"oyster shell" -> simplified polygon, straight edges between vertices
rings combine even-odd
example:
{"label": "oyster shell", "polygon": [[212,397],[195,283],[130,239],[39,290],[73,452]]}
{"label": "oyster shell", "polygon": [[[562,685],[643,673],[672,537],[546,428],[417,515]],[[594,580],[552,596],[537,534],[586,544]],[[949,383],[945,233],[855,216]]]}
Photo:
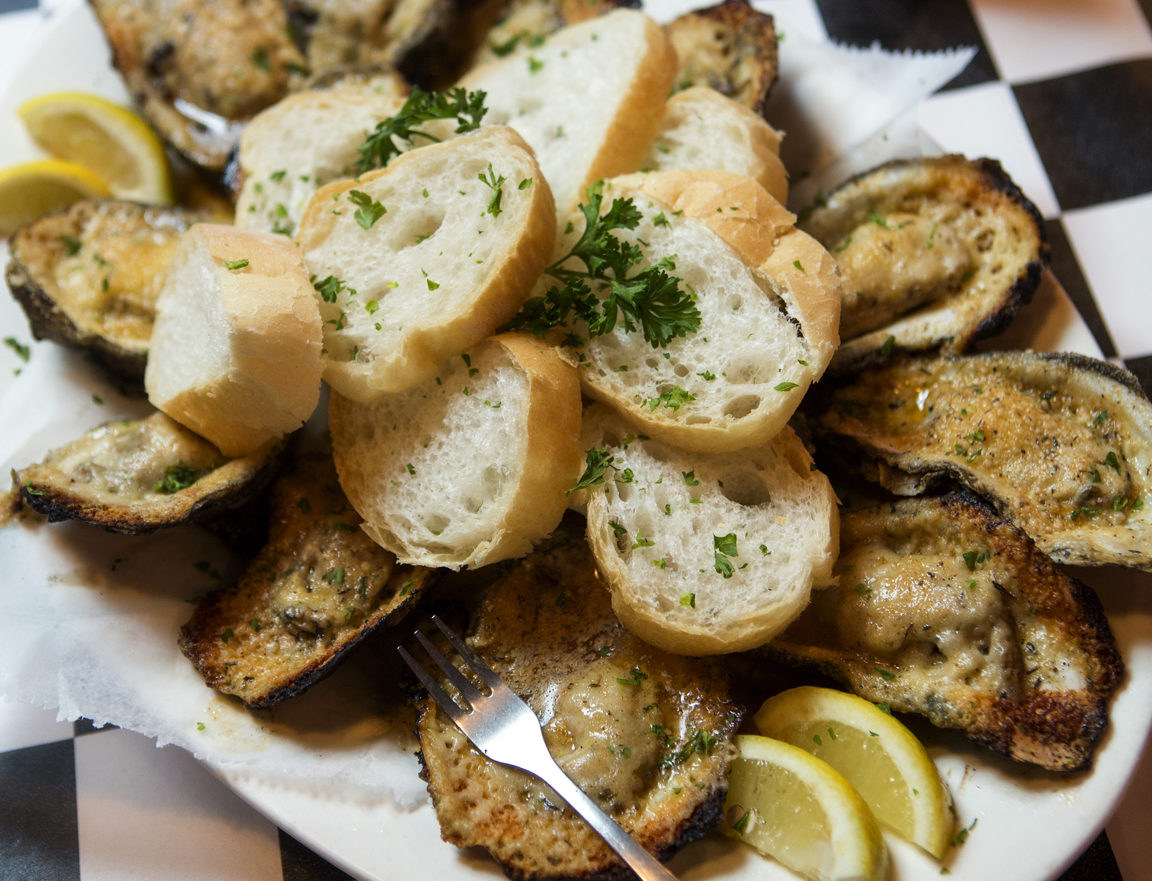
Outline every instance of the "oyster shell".
{"label": "oyster shell", "polygon": [[74,519],[120,533],[139,534],[184,523],[211,520],[252,500],[264,489],[280,465],[284,442],[271,443],[249,457],[229,460],[211,444],[158,411],[141,420],[109,422],[50,452],[43,461],[12,472],[13,486],[18,487],[23,503],[54,521]]}
{"label": "oyster shell", "polygon": [[84,200],[18,229],[11,241],[6,281],[27,315],[34,336],[88,351],[114,375],[140,392],[154,317],[156,299],[162,286],[166,267],[182,234],[199,216],[177,208],[147,206],[131,202]]}
{"label": "oyster shell", "polygon": [[272,488],[269,539],[234,585],[205,596],[180,632],[179,646],[212,688],[239,697],[249,708],[263,708],[299,694],[332,670],[350,649],[376,628],[396,623],[412,609],[433,578],[434,570],[397,564],[394,556],[373,543],[358,527],[360,520],[340,489],[330,455],[317,454],[303,458]]}
{"label": "oyster shell", "polygon": [[[622,628],[611,611],[608,592],[598,578],[588,550],[575,532],[572,539],[538,551],[513,568],[484,594],[467,641],[539,715],[550,751],[567,773],[646,849],[664,859],[717,824],[727,788],[726,772],[735,753],[732,738],[741,713],[728,696],[726,676],[719,661],[678,657],[649,647]],[[458,846],[478,845],[489,851],[510,877],[522,879],[625,879],[633,876],[615,854],[569,807],[557,802],[549,789],[525,772],[489,761],[427,697],[420,705],[418,727],[424,770],[444,839]]]}
{"label": "oyster shell", "polygon": [[1122,676],[1123,665],[1100,604],[1091,589],[1060,571],[1021,531],[972,498],[956,496],[910,499],[846,514],[843,519],[839,586],[816,593],[807,611],[763,651],[785,663],[816,667],[870,700],[886,702],[893,710],[924,715],[936,726],[961,729],[970,739],[1014,759],[1054,770],[1086,769],[1108,722],[1108,703]]}
{"label": "oyster shell", "polygon": [[1133,375],[1106,362],[1071,354],[1045,354],[1021,351],[949,357],[908,357],[866,370],[812,402],[811,426],[828,448],[837,448],[847,465],[901,495],[916,495],[942,482],[954,481],[989,499],[1006,516],[1026,531],[1043,551],[1061,561],[1083,564],[1114,564],[1152,571],[1152,406]]}
{"label": "oyster shell", "polygon": [[966,352],[975,340],[999,333],[1036,291],[1049,251],[1039,212],[994,160],[952,156],[895,160],[847,181],[805,213],[798,225],[816,238],[835,256],[845,282],[840,334],[842,342],[830,369],[839,372],[895,350],[938,350],[948,355]]}

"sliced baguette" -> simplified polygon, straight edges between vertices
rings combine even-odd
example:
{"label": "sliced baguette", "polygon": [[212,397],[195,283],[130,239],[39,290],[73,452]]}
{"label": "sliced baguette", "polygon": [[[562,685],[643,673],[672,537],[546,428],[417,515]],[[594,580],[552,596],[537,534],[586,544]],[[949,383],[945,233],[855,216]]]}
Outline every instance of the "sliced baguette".
{"label": "sliced baguette", "polygon": [[184,234],[160,293],[144,381],[151,404],[213,443],[228,457],[247,456],[265,443],[299,428],[318,404],[322,366],[320,318],[313,291],[296,246],[283,237],[212,224],[195,224]]}
{"label": "sliced baguette", "polygon": [[835,496],[825,475],[813,469],[811,458],[791,428],[785,427],[770,443],[735,453],[693,455],[653,440],[633,436],[627,423],[604,405],[590,405],[585,414],[581,440],[587,449],[602,450],[613,458],[601,484],[582,491],[590,546],[611,592],[614,611],[626,628],[655,646],[678,654],[701,655],[742,651],[768,642],[805,609],[812,587],[830,585],[838,544],[838,517]]}
{"label": "sliced baguette", "polygon": [[238,227],[292,235],[309,199],[321,185],[354,175],[359,157],[358,148],[380,120],[396,113],[403,106],[406,86],[396,74],[383,74],[371,80],[347,80],[329,88],[311,90],[291,95],[257,115],[245,128],[240,138],[236,169],[240,185],[234,221]]}
{"label": "sliced baguette", "polygon": [[[634,174],[606,182],[603,207],[618,197],[631,198],[643,217],[635,230],[618,234],[642,245],[645,266],[671,257],[682,289],[692,292],[701,315],[699,329],[656,350],[638,333],[627,333],[620,324],[610,333],[585,341],[578,352],[584,392],[618,409],[640,432],[684,448],[708,453],[766,444],[788,422],[810,384],[821,375],[836,348],[840,282],[832,258],[810,237],[793,229],[794,217],[753,180],[737,175],[712,171]],[[583,230],[583,217],[572,215],[573,237]],[[569,328],[579,339],[588,336],[585,325]]]}
{"label": "sliced baguette", "polygon": [[468,352],[441,364],[438,374],[408,391],[379,398],[374,404],[360,404],[333,392],[328,410],[339,480],[352,504],[364,519],[364,532],[404,563],[453,568],[476,567],[525,554],[556,527],[567,505],[566,490],[575,484],[580,468],[580,396],[577,372],[553,348],[527,335],[506,334],[490,338]]}
{"label": "sliced baguette", "polygon": [[643,13],[622,9],[559,30],[538,45],[520,46],[506,58],[474,68],[460,82],[466,89],[486,91],[487,123],[510,125],[520,132],[535,151],[554,194],[558,214],[564,216],[577,205],[587,187],[597,180],[637,169],[658,128],[663,104],[673,84],[677,58],[662,29]]}
{"label": "sliced baguette", "polygon": [[786,203],[788,190],[788,175],[779,156],[781,135],[758,114],[712,88],[697,86],[676,93],[668,99],[659,131],[639,167],[651,171],[686,169],[720,169],[754,178],[779,202]]}
{"label": "sliced baguette", "polygon": [[[555,240],[555,216],[550,190],[524,140],[509,127],[493,126],[402,154],[384,169],[322,187],[309,202],[297,235],[309,271],[320,288],[328,277],[334,279],[319,305],[324,322],[325,380],[345,397],[366,403],[378,395],[403,391],[431,377],[442,360],[460,353],[484,339],[516,312],[548,258]],[[352,200],[368,198],[386,210],[373,222]]]}

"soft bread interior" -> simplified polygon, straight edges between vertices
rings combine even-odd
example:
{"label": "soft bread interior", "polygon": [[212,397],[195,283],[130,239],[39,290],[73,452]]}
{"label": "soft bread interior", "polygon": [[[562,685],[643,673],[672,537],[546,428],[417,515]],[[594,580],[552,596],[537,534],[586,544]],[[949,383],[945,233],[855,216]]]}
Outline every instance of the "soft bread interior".
{"label": "soft bread interior", "polygon": [[[380,394],[398,392],[429,378],[443,359],[456,355],[487,337],[516,312],[543,266],[554,241],[555,221],[551,192],[526,144],[510,127],[490,126],[439,144],[418,148],[397,158],[385,169],[323,187],[311,199],[297,235],[308,269],[316,280],[337,279],[339,289],[321,298],[326,356],[325,380],[345,396],[365,403]],[[356,200],[367,200],[379,206],[376,220],[365,219]]]}
{"label": "soft bread interior", "polygon": [[482,565],[522,554],[557,525],[566,505],[565,490],[574,483],[579,461],[579,388],[574,369],[553,350],[532,338],[511,335],[495,338],[446,362],[432,378],[407,391],[381,397],[371,404],[360,404],[333,393],[329,412],[335,457],[342,486],[364,521],[365,532],[404,562],[453,568]]}
{"label": "soft bread interior", "polygon": [[637,169],[659,126],[660,114],[653,109],[660,107],[672,87],[676,69],[675,52],[660,26],[642,13],[623,9],[563,29],[535,45],[525,46],[504,59],[479,66],[460,80],[465,89],[486,91],[488,111],[485,123],[512,125],[533,148],[555,196],[557,211],[563,216],[577,205],[587,186],[600,179]]}
{"label": "soft bread interior", "polygon": [[811,587],[829,584],[839,541],[836,499],[825,475],[813,469],[811,457],[789,427],[766,445],[725,454],[689,454],[656,441],[639,438],[610,409],[594,404],[585,414],[582,443],[614,457],[603,484],[584,491],[589,542],[613,595],[613,607],[626,627],[655,646],[682,654],[711,654],[744,650],[769,641],[807,606]]}

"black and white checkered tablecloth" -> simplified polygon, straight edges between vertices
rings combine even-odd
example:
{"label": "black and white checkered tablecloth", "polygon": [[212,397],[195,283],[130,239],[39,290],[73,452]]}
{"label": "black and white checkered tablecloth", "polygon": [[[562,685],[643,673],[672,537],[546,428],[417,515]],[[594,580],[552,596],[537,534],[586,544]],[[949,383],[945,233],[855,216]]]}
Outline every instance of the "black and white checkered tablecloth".
{"label": "black and white checkered tablecloth", "polygon": [[[1051,243],[1053,270],[1087,324],[1103,356],[1124,363],[1152,391],[1152,277],[1147,268],[1152,215],[1152,0],[793,0],[838,42],[897,50],[934,50],[968,44],[979,50],[964,72],[920,108],[919,123],[940,142],[969,154],[996,156],[1041,209]],[[132,732],[56,720],[55,713],[0,701],[0,879],[39,881],[174,881],[321,881],[348,877],[264,819],[187,754],[175,748],[155,749],[153,742]],[[1152,764],[1147,757],[1112,822],[1063,877],[1067,881],[1150,881],[1152,873],[1142,847],[1152,832],[1152,808],[1144,799],[1152,783]],[[12,54],[32,41],[43,14],[32,0],[0,0],[0,89],[6,84]]]}

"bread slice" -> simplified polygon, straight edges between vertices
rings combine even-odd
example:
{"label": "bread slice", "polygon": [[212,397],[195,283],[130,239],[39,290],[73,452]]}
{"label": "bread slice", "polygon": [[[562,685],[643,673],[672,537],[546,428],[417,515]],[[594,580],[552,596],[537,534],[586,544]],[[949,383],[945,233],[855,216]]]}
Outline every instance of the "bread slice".
{"label": "bread slice", "polygon": [[[603,210],[616,198],[630,198],[642,216],[636,229],[616,233],[643,247],[643,267],[671,258],[681,289],[692,294],[701,317],[698,330],[656,348],[618,323],[612,332],[584,340],[577,353],[585,393],[615,407],[642,432],[682,448],[706,452],[728,451],[764,444],[787,424],[810,384],[822,374],[836,347],[840,297],[839,279],[832,257],[810,237],[794,229],[794,217],[751,178],[717,171],[670,171],[624,176],[605,183]],[[567,329],[580,339],[587,338],[587,327],[579,323]],[[583,231],[583,216],[572,215],[573,237]]]}
{"label": "bread slice", "polygon": [[577,372],[556,350],[525,334],[498,335],[440,365],[436,375],[405,392],[383,396],[371,404],[360,404],[334,392],[329,409],[334,455],[341,483],[351,503],[364,519],[363,530],[403,563],[452,568],[475,567],[522,555],[557,526],[567,504],[566,490],[573,486],[580,471],[580,396]]}
{"label": "bread slice", "polygon": [[555,215],[549,187],[524,140],[509,127],[493,126],[401,154],[387,168],[323,187],[310,200],[296,236],[322,300],[320,307],[324,322],[325,380],[343,396],[365,403],[382,394],[403,391],[431,377],[442,360],[461,353],[491,334],[517,311],[550,254],[555,241]]}
{"label": "bread slice", "polygon": [[321,374],[321,324],[313,290],[296,247],[287,238],[214,224],[195,224],[184,234],[157,302],[157,313],[144,380],[150,402],[169,416],[212,442],[228,457],[247,456],[268,441],[298,429],[314,410],[319,398]]}
{"label": "bread slice", "polygon": [[779,202],[786,203],[788,190],[788,174],[779,156],[782,135],[756,113],[712,88],[695,86],[676,93],[667,100],[660,129],[640,165],[643,170],[720,169],[754,178]]}
{"label": "bread slice", "polygon": [[355,175],[359,154],[358,149],[380,120],[398,112],[404,103],[407,86],[396,74],[383,74],[370,80],[347,80],[329,88],[305,91],[287,97],[254,117],[240,137],[236,168],[240,182],[234,221],[238,227],[293,235],[308,199],[321,185]]}
{"label": "bread slice", "polygon": [[808,605],[811,587],[830,585],[838,546],[838,516],[834,492],[791,428],[785,427],[770,443],[734,453],[694,454],[636,435],[610,408],[594,404],[586,411],[581,439],[586,448],[612,457],[601,482],[583,491],[589,543],[612,594],[612,607],[626,628],[654,646],[679,654],[700,655],[741,651],[763,644],[779,633]]}
{"label": "bread slice", "polygon": [[562,217],[575,207],[589,185],[602,178],[636,170],[659,125],[663,103],[671,89],[676,69],[676,56],[662,29],[643,13],[624,9],[561,29],[537,44],[521,45],[503,59],[476,67],[461,79],[465,89],[486,91],[487,123],[510,125],[520,132],[535,151],[554,194],[557,210]]}

